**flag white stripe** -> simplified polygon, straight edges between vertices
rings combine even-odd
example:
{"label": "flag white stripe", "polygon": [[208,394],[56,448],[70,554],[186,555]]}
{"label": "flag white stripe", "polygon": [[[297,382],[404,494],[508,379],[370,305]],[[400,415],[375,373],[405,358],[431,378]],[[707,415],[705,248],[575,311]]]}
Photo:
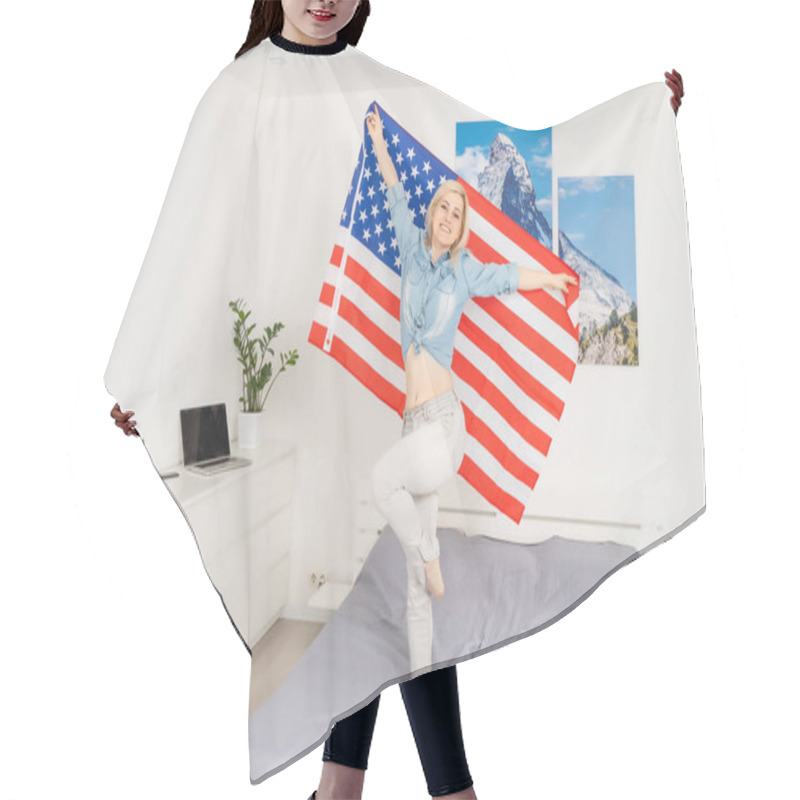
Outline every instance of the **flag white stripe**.
{"label": "flag white stripe", "polygon": [[317,303],[313,317],[313,321],[321,325],[327,331],[329,324],[331,314],[330,313],[330,307],[322,303]]}
{"label": "flag white stripe", "polygon": [[[470,440],[469,445],[465,452],[481,471],[485,473],[498,487],[525,505],[532,489],[518,480],[498,463],[492,454],[477,441]],[[540,469],[536,469],[537,475]]]}
{"label": "flag white stripe", "polygon": [[[557,425],[557,421],[537,400],[533,399],[514,381],[504,372],[496,367],[496,362],[487,356],[466,338],[460,351],[465,359],[482,375],[487,375],[487,369],[491,367],[491,383],[509,403],[513,407],[519,409],[522,415],[529,419],[549,436]],[[481,390],[479,386],[474,388],[477,393]],[[491,402],[490,398],[486,398],[484,402]]]}
{"label": "flag white stripe", "polygon": [[399,367],[372,344],[372,342],[346,320],[339,318],[337,325],[336,336],[376,371],[396,387],[401,394],[406,394],[404,370]]}
{"label": "flag white stripe", "polygon": [[[503,340],[505,350],[511,358],[519,364],[524,366],[524,370],[561,399],[570,386],[569,382],[549,364],[515,337],[507,336],[504,341],[501,336],[508,331],[476,304],[472,303],[469,307],[469,313],[464,312],[467,317],[485,334],[493,340]],[[461,353],[465,347],[464,343],[467,338],[463,333],[459,332],[456,337],[457,348]]]}
{"label": "flag white stripe", "polygon": [[539,473],[544,463],[545,456],[529,443],[515,430],[509,425],[507,421],[470,386],[456,378],[456,393],[465,404],[521,461]]}
{"label": "flag white stripe", "polygon": [[[513,407],[519,409],[522,415],[552,438],[558,423],[556,419],[537,402],[528,395],[500,369],[491,370],[493,384],[505,397]],[[479,370],[482,375],[486,375],[488,367],[495,362],[478,349],[468,340],[464,338],[464,345],[460,352]]]}
{"label": "flag white stripe", "polygon": [[389,336],[397,341],[399,351],[400,333],[400,321],[388,312],[379,304],[359,285],[350,280],[346,279],[343,285],[342,294],[359,308],[366,316]]}
{"label": "flag white stripe", "polygon": [[336,284],[341,274],[341,268],[329,263],[326,269],[324,277],[324,282],[330,285],[335,291]]}
{"label": "flag white stripe", "polygon": [[[401,284],[401,277],[394,270],[388,267],[360,242],[354,239],[347,252],[375,278],[399,299]],[[392,257],[396,255],[393,250]]]}
{"label": "flag white stripe", "polygon": [[[577,352],[577,344],[573,336],[547,314],[520,294],[516,293],[511,295],[503,295],[501,298],[505,305],[519,317],[523,319],[568,358],[574,360]],[[471,309],[478,305],[470,302],[467,307]]]}

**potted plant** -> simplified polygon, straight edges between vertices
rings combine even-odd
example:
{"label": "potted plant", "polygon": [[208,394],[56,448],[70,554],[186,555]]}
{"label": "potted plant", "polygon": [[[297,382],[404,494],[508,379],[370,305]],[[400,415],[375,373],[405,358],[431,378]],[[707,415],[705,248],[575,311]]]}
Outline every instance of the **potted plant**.
{"label": "potted plant", "polygon": [[276,354],[270,345],[284,326],[280,321],[271,327],[265,326],[262,336],[252,337],[256,323],[247,324],[252,311],[243,309],[243,300],[229,301],[229,306],[236,316],[233,339],[238,355],[237,361],[242,365],[242,395],[238,398],[242,405],[238,419],[238,447],[253,448],[259,444],[260,436],[260,421],[265,403],[275,381],[288,367],[296,364],[300,354],[296,349],[280,354],[280,368],[273,374],[273,366],[271,358]]}

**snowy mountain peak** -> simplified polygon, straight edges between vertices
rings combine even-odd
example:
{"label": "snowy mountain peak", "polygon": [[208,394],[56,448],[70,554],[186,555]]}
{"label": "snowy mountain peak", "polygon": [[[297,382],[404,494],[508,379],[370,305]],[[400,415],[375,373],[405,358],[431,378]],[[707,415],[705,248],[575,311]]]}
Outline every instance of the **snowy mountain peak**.
{"label": "snowy mountain peak", "polygon": [[514,154],[518,154],[516,147],[508,136],[502,132],[498,132],[492,144],[489,159],[491,161],[501,157],[504,151],[509,151]]}
{"label": "snowy mountain peak", "polygon": [[509,137],[502,133],[497,133],[492,143],[487,164],[478,177],[478,189],[480,193],[544,245],[552,248],[552,232],[548,221],[536,206],[536,196],[530,171],[525,160]]}

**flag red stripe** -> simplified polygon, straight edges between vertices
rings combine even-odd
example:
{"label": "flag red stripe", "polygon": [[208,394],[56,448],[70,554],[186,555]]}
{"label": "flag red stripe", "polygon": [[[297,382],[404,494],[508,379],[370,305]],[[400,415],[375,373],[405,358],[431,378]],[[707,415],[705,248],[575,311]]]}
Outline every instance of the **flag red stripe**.
{"label": "flag red stripe", "polygon": [[319,302],[329,307],[332,307],[335,292],[335,288],[327,282],[323,284],[320,294]]}
{"label": "flag red stripe", "polygon": [[467,432],[482,444],[489,453],[497,460],[504,470],[526,485],[533,489],[538,478],[538,473],[523,461],[491,430],[487,424],[473,413],[469,408],[462,404],[464,411]]}
{"label": "flag red stripe", "polygon": [[565,296],[565,305],[545,291],[531,290],[518,292],[521,297],[538,308],[568,333],[577,341],[579,337],[578,326],[574,326],[568,314],[568,310],[578,298],[579,285],[570,285]]}
{"label": "flag red stripe", "polygon": [[[345,275],[362,289],[379,305],[388,313],[399,320],[400,306],[400,300],[397,294],[390,290],[370,273],[370,271],[349,254],[345,266]],[[384,266],[379,263],[380,268]]]}
{"label": "flag red stripe", "polygon": [[401,345],[394,336],[389,335],[362,311],[348,298],[342,295],[340,301],[338,317],[344,320],[359,331],[371,344],[387,358],[399,366],[401,370],[404,369]]}
{"label": "flag red stripe", "polygon": [[500,346],[497,341],[485,333],[469,318],[463,315],[458,329],[482,351],[497,364],[522,391],[556,419],[560,419],[564,409],[564,401],[523,368],[504,350]]}
{"label": "flag red stripe", "polygon": [[502,489],[483,472],[469,457],[465,455],[458,473],[486,499],[503,513],[510,517],[518,525],[525,509],[522,503]]}
{"label": "flag red stripe", "polygon": [[498,323],[566,380],[571,381],[575,368],[575,362],[537,330],[521,316],[517,314],[497,297],[488,297],[484,298],[473,298],[473,301]]}
{"label": "flag red stripe", "polygon": [[342,258],[344,251],[342,245],[336,244],[333,249],[332,255],[330,261],[333,266],[338,267],[341,265]]}
{"label": "flag red stripe", "polygon": [[[338,337],[334,336],[329,354],[338,361],[359,380],[362,384],[393,409],[402,417],[405,404],[405,394],[398,390],[396,386],[375,371],[369,364],[350,348]],[[325,327],[314,321],[307,341],[321,349],[325,338]]]}
{"label": "flag red stripe", "polygon": [[312,323],[308,338],[309,343],[323,350],[324,339],[325,340],[326,331],[325,327],[316,321],[312,321]]}
{"label": "flag red stripe", "polygon": [[530,420],[521,413],[497,387],[479,370],[459,352],[454,351],[451,370],[469,385],[497,411],[521,437],[540,452],[546,455],[552,439]]}

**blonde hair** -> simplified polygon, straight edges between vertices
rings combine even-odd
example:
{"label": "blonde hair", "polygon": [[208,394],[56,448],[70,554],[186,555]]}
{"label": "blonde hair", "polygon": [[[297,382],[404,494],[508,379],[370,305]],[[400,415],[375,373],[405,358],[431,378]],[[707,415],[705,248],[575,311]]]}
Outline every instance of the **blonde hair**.
{"label": "blonde hair", "polygon": [[462,185],[454,180],[447,180],[439,186],[432,199],[426,215],[425,226],[425,246],[430,248],[432,240],[433,211],[447,192],[455,191],[462,199],[464,207],[461,222],[462,227],[460,236],[450,248],[451,261],[456,262],[460,250],[465,248],[469,235],[469,226],[468,222],[469,204],[466,193]]}

